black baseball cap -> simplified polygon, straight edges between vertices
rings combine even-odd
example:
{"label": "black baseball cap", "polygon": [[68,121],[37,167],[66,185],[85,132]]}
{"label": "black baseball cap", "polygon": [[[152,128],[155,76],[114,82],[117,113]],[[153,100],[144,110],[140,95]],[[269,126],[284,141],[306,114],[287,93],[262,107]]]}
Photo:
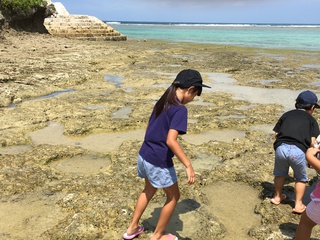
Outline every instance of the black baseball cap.
{"label": "black baseball cap", "polygon": [[[211,88],[211,87],[204,84],[200,73],[198,71],[190,69],[185,69],[178,73],[175,80],[173,81],[176,83],[178,83],[179,87],[184,88],[188,88],[192,86],[202,87]],[[201,92],[198,94],[200,97]]]}
{"label": "black baseball cap", "polygon": [[318,98],[317,98],[316,94],[309,90],[307,90],[302,92],[297,96],[296,103],[308,104],[316,106],[314,107],[316,108],[320,108],[320,107],[317,102],[318,102]]}

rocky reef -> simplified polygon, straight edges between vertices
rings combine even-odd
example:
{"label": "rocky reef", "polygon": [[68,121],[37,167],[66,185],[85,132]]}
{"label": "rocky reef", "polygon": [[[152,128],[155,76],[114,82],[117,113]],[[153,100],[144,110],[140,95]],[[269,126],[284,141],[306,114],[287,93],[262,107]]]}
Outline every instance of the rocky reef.
{"label": "rocky reef", "polygon": [[[284,189],[289,198],[277,207],[269,202],[273,194],[273,126],[282,112],[293,107],[296,94],[303,89],[311,89],[318,93],[320,52],[258,49],[200,44],[129,40],[125,41],[93,41],[64,38],[34,33],[20,33],[12,30],[5,32],[0,42],[0,109],[1,113],[0,158],[0,214],[5,221],[0,222],[0,239],[120,239],[131,219],[136,199],[143,186],[143,180],[136,177],[136,158],[153,105],[181,69],[192,68],[201,72],[205,83],[213,87],[204,91],[200,98],[187,105],[189,112],[188,134],[178,139],[195,166],[198,181],[192,186],[186,185],[186,175],[183,167],[175,160],[181,193],[181,198],[167,230],[183,239],[292,239],[301,216],[291,213],[294,200],[294,180],[289,176]],[[155,226],[165,195],[159,190],[141,220],[146,230],[138,239],[148,239]],[[307,189],[309,193],[317,179],[314,170],[308,169],[310,179]],[[320,232],[317,226],[312,234],[316,240]],[[315,117],[319,119],[319,113],[315,111]],[[304,202],[308,201],[308,192]]]}

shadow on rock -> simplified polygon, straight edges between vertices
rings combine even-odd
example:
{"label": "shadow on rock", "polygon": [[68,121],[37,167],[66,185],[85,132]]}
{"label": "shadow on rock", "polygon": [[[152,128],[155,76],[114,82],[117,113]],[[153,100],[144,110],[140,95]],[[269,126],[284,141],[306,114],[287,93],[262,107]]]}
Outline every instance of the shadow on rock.
{"label": "shadow on rock", "polygon": [[287,223],[283,223],[279,225],[279,228],[283,235],[286,236],[291,239],[294,239],[294,235],[296,231],[298,224],[289,222]]}
{"label": "shadow on rock", "polygon": [[[274,184],[269,182],[262,182],[261,185],[263,189],[261,192],[259,197],[262,199],[268,198],[272,198],[274,194],[275,190],[274,189]],[[294,187],[284,185],[283,189],[283,193],[287,195],[287,199],[286,199],[281,203],[284,204],[290,204],[293,208],[294,206],[294,201],[295,197],[294,192]],[[285,184],[287,184],[292,181],[292,178],[288,177],[286,180]]]}
{"label": "shadow on rock", "polygon": [[[185,199],[177,203],[176,207],[172,216],[167,226],[166,231],[178,237],[178,239],[188,240],[192,239],[188,237],[184,238],[179,235],[178,231],[183,231],[183,222],[180,218],[179,215],[187,213],[195,210],[200,207],[199,203],[191,199]],[[152,213],[150,218],[143,221],[143,226],[144,224],[145,228],[153,231],[155,228],[157,224],[162,208],[156,208]]]}
{"label": "shadow on rock", "polygon": [[[292,223],[288,222],[290,223],[284,223],[279,225],[279,228],[284,236],[286,236],[291,239],[294,239],[294,236],[298,226],[298,224]],[[310,240],[320,240],[320,238],[317,238],[311,237]]]}
{"label": "shadow on rock", "polygon": [[[294,186],[289,186],[284,185],[283,189],[283,193],[287,195],[287,199],[282,202],[282,204],[289,204],[293,209],[295,206],[295,193]],[[302,200],[305,205],[307,205],[310,201],[310,195],[315,188],[316,185],[318,180],[318,177],[312,177],[314,178],[310,179],[306,186],[305,193]],[[260,198],[263,199],[268,198],[272,198],[274,193],[274,187],[273,183],[267,182],[262,182],[261,185],[263,189],[260,194]],[[294,178],[288,177],[286,180],[285,184],[287,184],[291,182],[295,182]]]}

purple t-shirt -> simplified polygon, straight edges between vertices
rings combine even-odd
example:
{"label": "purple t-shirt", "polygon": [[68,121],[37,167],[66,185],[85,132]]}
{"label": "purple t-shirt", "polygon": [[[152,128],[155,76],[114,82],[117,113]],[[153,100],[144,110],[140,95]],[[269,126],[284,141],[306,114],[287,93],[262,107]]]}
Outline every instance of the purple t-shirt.
{"label": "purple t-shirt", "polygon": [[173,163],[172,159],[174,155],[171,149],[166,144],[168,133],[170,129],[178,130],[179,134],[185,134],[187,131],[187,114],[188,116],[187,108],[183,105],[171,105],[169,109],[165,110],[155,119],[155,112],[153,111],[149,120],[148,126],[146,132],[144,141],[139,151],[139,155],[148,162],[156,166],[164,168],[172,167]]}

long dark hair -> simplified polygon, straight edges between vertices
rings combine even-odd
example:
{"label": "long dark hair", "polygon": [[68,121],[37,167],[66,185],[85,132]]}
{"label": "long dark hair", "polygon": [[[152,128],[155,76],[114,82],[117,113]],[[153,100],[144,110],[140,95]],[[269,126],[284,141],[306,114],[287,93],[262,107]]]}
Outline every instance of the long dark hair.
{"label": "long dark hair", "polygon": [[[180,86],[180,85],[179,81],[174,81],[157,102],[155,105],[154,109],[155,111],[155,117],[157,118],[165,109],[169,109],[171,105],[179,105],[181,104],[178,100],[176,96],[176,91]],[[194,86],[193,92],[195,92],[196,91],[201,93],[202,87],[196,86]]]}

